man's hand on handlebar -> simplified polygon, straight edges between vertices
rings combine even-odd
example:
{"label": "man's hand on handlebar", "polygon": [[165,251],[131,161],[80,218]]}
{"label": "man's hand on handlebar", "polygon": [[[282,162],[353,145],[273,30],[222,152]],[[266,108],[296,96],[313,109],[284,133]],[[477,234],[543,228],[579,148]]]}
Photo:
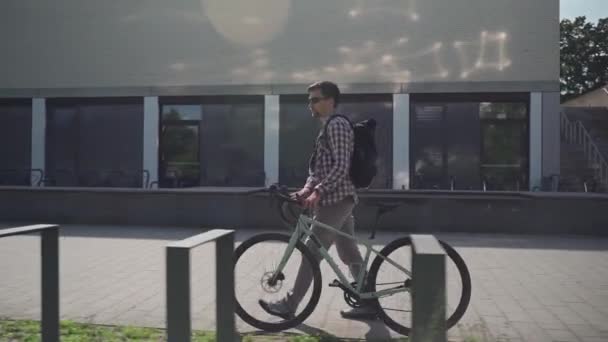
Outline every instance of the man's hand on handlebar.
{"label": "man's hand on handlebar", "polygon": [[300,191],[290,194],[291,198],[294,200],[298,201],[299,203],[303,205],[305,200],[312,194],[312,191],[308,188],[302,188]]}
{"label": "man's hand on handlebar", "polygon": [[310,209],[314,209],[318,204],[320,200],[320,195],[317,191],[313,191],[309,188],[302,188],[300,191],[290,194],[291,198],[299,203],[302,207]]}
{"label": "man's hand on handlebar", "polygon": [[271,195],[275,196],[282,201],[293,203],[298,205],[304,208],[310,209],[314,209],[318,204],[320,200],[320,195],[317,191],[312,191],[308,188],[304,188],[297,192],[291,193],[287,192],[287,187],[276,184],[272,184],[268,189]]}
{"label": "man's hand on handlebar", "polygon": [[317,191],[313,191],[306,199],[302,201],[302,205],[306,208],[311,209],[313,209],[317,207],[321,197],[319,193]]}

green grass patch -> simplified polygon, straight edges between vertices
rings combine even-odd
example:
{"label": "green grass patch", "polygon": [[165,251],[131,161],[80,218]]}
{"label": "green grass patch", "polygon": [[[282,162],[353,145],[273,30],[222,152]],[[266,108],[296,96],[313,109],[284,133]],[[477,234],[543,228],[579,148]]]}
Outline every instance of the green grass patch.
{"label": "green grass patch", "polygon": [[[60,326],[61,342],[112,342],[135,341],[166,341],[166,337],[165,330],[161,329],[127,326],[110,326],[79,323],[71,321],[61,321]],[[0,341],[21,342],[36,342],[41,341],[40,326],[40,322],[36,321],[22,320],[0,320]],[[195,331],[192,336],[192,340],[198,342],[215,342],[215,333]]]}
{"label": "green grass patch", "polygon": [[[166,341],[166,333],[165,329],[126,326],[114,326],[79,323],[71,321],[60,321],[60,342],[108,342],[141,341],[159,342]],[[40,321],[0,319],[0,342],[41,342]],[[259,342],[266,341],[277,342],[281,341],[292,342],[332,342],[343,341],[347,342],[362,341],[358,339],[342,339],[329,334],[307,335],[300,335],[285,333],[275,334],[245,334],[241,336],[243,342]],[[192,342],[216,342],[215,332],[194,331],[192,335]],[[406,337],[392,341],[407,341]]]}

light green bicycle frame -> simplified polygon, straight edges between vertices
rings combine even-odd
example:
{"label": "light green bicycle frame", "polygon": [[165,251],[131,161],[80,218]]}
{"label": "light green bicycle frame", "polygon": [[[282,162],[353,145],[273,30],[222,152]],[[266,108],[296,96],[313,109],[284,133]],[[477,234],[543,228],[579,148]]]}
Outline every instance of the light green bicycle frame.
{"label": "light green bicycle frame", "polygon": [[365,245],[366,249],[364,262],[356,278],[357,288],[353,287],[334,261],[324,246],[317,246],[319,252],[323,259],[327,261],[330,266],[338,277],[340,282],[351,291],[356,294],[362,299],[379,298],[410,290],[405,287],[401,286],[373,292],[362,292],[363,279],[372,252],[403,272],[409,277],[411,277],[411,272],[390,259],[380,254],[380,251],[375,250],[370,242],[358,240],[355,236],[343,233],[331,226],[315,220],[304,214],[301,214],[294,231],[291,236],[289,243],[275,272],[273,279],[281,273],[292,254],[296,244],[301,236],[302,242],[308,237],[314,235],[309,227],[313,225],[329,230],[344,237],[354,240],[358,243]]}

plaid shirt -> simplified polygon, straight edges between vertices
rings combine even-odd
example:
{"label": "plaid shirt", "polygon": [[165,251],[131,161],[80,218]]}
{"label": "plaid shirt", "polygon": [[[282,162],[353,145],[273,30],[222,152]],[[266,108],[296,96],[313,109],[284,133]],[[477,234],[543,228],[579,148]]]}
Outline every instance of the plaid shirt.
{"label": "plaid shirt", "polygon": [[[325,206],[334,204],[351,195],[357,203],[356,190],[350,178],[349,172],[351,160],[354,149],[354,133],[351,124],[345,119],[341,117],[337,117],[328,122],[327,129],[321,128],[316,140],[315,147],[312,158],[313,160],[309,168],[309,176],[304,187],[313,190],[317,190],[321,196],[320,205]],[[324,137],[326,131],[328,136]]]}

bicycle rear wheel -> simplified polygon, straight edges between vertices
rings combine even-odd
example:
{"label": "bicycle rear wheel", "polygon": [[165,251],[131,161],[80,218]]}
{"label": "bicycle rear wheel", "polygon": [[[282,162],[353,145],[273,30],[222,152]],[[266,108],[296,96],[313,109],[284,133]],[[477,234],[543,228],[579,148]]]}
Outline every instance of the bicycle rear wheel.
{"label": "bicycle rear wheel", "polygon": [[[290,236],[278,233],[268,233],[255,236],[241,243],[235,251],[235,302],[237,315],[247,323],[256,328],[266,331],[275,332],[293,328],[308,318],[318,303],[322,286],[322,280],[319,265],[310,251],[302,242],[298,241],[292,254],[276,282],[272,283],[272,277],[282,258],[288,246]],[[272,302],[285,298],[288,292],[292,290],[301,264],[313,275],[312,283],[294,314],[293,319],[285,319],[271,315],[262,309],[258,302],[261,299]]]}
{"label": "bicycle rear wheel", "polygon": [[[370,291],[376,291],[403,286],[404,291],[388,296],[383,297],[372,301],[377,307],[381,318],[393,330],[404,335],[409,335],[411,328],[411,313],[412,303],[411,298],[410,277],[402,271],[392,265],[379,256],[374,259],[369,271]],[[471,293],[471,281],[468,269],[464,261],[454,249],[444,242],[439,241],[447,254],[446,263],[446,294],[447,300],[446,313],[447,317],[446,328],[448,329],[455,325],[463,316],[469,304]],[[387,257],[409,270],[412,258],[411,241],[410,236],[392,241],[379,252],[382,256]]]}

